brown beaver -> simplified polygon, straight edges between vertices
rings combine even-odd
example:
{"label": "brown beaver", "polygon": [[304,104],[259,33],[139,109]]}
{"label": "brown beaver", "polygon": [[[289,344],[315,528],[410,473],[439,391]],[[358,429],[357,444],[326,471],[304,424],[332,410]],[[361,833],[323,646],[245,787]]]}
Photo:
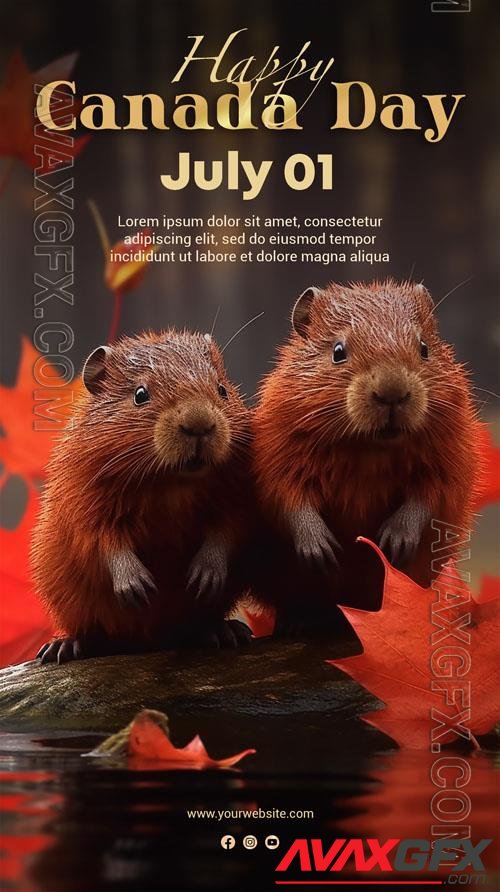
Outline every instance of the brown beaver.
{"label": "brown beaver", "polygon": [[244,537],[243,511],[249,435],[249,415],[235,387],[228,381],[221,354],[210,336],[170,330],[124,338],[112,346],[100,346],[88,357],[82,373],[86,391],[75,411],[72,428],[59,442],[52,457],[41,513],[33,539],[33,567],[38,592],[63,636],[44,646],[39,653],[43,662],[61,662],[81,656],[183,644],[233,646],[250,635],[244,624],[225,620],[238,596],[238,580],[230,565]]}
{"label": "brown beaver", "polygon": [[438,536],[431,526],[433,519],[469,533],[478,483],[478,426],[466,370],[454,361],[452,348],[439,338],[430,295],[422,285],[390,280],[347,286],[332,284],[323,290],[308,288],[297,301],[292,313],[293,333],[280,351],[278,363],[263,384],[254,417],[254,468],[263,514],[270,526],[253,582],[253,596],[262,603],[278,607],[277,630],[288,633],[319,626],[324,629],[340,618],[334,603],[369,608],[379,603],[383,578],[381,563],[371,548],[355,541],[360,534],[378,543],[394,565],[422,586],[430,585],[432,577],[431,541]]}

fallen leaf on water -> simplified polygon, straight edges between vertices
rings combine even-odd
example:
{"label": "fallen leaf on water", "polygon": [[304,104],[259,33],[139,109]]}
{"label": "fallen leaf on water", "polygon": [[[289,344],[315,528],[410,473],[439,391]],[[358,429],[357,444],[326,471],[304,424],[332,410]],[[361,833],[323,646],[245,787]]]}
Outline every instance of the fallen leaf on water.
{"label": "fallen leaf on water", "polygon": [[[140,769],[148,768],[193,769],[225,768],[234,766],[246,756],[256,753],[255,749],[247,749],[233,756],[221,760],[213,759],[209,756],[201,739],[198,735],[183,748],[178,748],[173,745],[168,735],[168,719],[165,714],[157,711],[144,709],[138,713],[128,726],[106,740],[88,755],[93,756],[127,756],[129,767]],[[159,767],[158,762],[164,763]]]}
{"label": "fallen leaf on water", "polygon": [[[365,538],[362,543],[375,549],[385,567],[384,593],[381,610],[373,612],[341,607],[364,647],[361,655],[329,662],[346,672],[386,704],[385,709],[363,715],[364,720],[386,733],[403,746],[419,749],[429,748],[432,742],[441,745],[463,739],[454,728],[455,724],[475,735],[485,734],[492,730],[500,715],[500,599],[474,600],[463,582],[447,583],[443,573],[436,582],[444,599],[432,611],[439,594],[432,589],[423,589],[391,566],[380,550]],[[459,685],[470,683],[470,714],[468,702],[460,703]],[[452,621],[470,613],[471,623],[461,620],[454,626]],[[443,631],[442,639],[432,643],[432,633],[438,635],[441,627]],[[460,660],[468,655],[471,661],[460,669]],[[456,702],[446,706],[445,698],[456,696]],[[432,662],[441,649],[440,663]],[[442,690],[431,689],[433,680]]]}

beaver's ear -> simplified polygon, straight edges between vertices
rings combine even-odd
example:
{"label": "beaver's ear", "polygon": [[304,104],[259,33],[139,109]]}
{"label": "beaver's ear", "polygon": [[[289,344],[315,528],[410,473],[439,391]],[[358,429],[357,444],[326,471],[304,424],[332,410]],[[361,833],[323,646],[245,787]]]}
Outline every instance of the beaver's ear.
{"label": "beaver's ear", "polygon": [[84,364],[82,372],[82,380],[87,390],[93,395],[101,391],[106,372],[106,362],[110,356],[112,351],[110,347],[106,346],[99,346],[88,357]]}
{"label": "beaver's ear", "polygon": [[210,333],[206,333],[203,335],[204,345],[204,351],[206,356],[219,374],[225,374],[224,363],[221,351]]}
{"label": "beaver's ear", "polygon": [[303,338],[307,338],[308,327],[310,320],[310,313],[313,302],[321,293],[318,288],[311,286],[306,289],[300,296],[293,307],[292,314],[292,324],[295,331]]}
{"label": "beaver's ear", "polygon": [[430,293],[422,282],[415,285],[414,288],[415,293],[420,301],[422,306],[426,308],[430,311],[434,309],[434,301]]}

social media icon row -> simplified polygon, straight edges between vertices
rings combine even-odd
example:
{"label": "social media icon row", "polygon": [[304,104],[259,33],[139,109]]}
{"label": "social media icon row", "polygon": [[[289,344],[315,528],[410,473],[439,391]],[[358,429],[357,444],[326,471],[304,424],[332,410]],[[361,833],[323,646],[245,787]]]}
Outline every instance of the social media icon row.
{"label": "social media icon row", "polygon": [[[258,844],[258,838],[251,834],[245,836],[243,839],[243,847],[248,850],[252,850],[256,848]],[[220,843],[223,849],[230,850],[236,846],[236,840],[234,836],[230,835],[224,835],[221,839]],[[267,848],[273,850],[279,848],[280,840],[276,835],[270,835],[265,838],[264,843]]]}

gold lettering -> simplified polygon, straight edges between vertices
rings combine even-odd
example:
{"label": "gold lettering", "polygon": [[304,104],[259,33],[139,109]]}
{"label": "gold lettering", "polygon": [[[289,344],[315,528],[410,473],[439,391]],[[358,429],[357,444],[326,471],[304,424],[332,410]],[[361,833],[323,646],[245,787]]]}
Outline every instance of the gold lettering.
{"label": "gold lettering", "polygon": [[[383,96],[383,107],[380,114],[380,120],[383,125],[389,129],[396,130],[412,129],[421,130],[420,126],[416,124],[415,115],[415,103],[412,97],[405,94],[388,94]],[[395,111],[401,112],[400,123],[396,125],[395,118]],[[399,99],[400,102],[387,104],[389,99]]]}
{"label": "gold lettering", "polygon": [[164,117],[165,110],[164,103],[161,97],[156,94],[146,94],[142,95],[123,95],[129,104],[129,123],[122,129],[148,130],[144,122],[143,107],[146,100],[149,102],[151,113],[151,121],[154,128],[160,130],[168,130]]}
{"label": "gold lettering", "polygon": [[76,121],[73,114],[70,121],[66,124],[58,124],[53,118],[51,112],[51,103],[53,94],[59,86],[64,86],[69,87],[74,96],[76,90],[76,86],[74,81],[58,80],[60,81],[54,81],[42,87],[38,95],[36,106],[36,114],[41,123],[51,130],[63,131],[76,129]]}
{"label": "gold lettering", "polygon": [[[175,99],[177,106],[173,113],[172,119],[174,124],[181,129],[192,130],[196,130],[200,129],[211,130],[215,128],[208,123],[208,104],[206,99],[202,96],[198,94],[179,94]],[[188,114],[190,110],[194,112],[193,122],[188,124]],[[184,99],[193,100],[190,102],[183,103],[179,105],[179,100],[186,100]]]}
{"label": "gold lettering", "polygon": [[[95,130],[119,130],[122,128],[116,123],[115,116],[115,104],[113,99],[109,95],[96,93],[83,96],[83,101],[84,105],[80,114],[80,121],[82,125],[88,129]],[[97,99],[99,103],[95,103],[88,105],[84,104],[90,99]],[[100,123],[95,123],[95,112],[100,119]]]}
{"label": "gold lettering", "polygon": [[[367,83],[359,81],[341,83],[331,82],[337,92],[337,119],[330,129],[342,129],[358,130],[365,129],[373,123],[376,111],[375,95],[372,89]],[[350,91],[353,86],[360,88],[363,94],[364,108],[363,117],[360,123],[356,125],[351,123],[349,112]]]}

